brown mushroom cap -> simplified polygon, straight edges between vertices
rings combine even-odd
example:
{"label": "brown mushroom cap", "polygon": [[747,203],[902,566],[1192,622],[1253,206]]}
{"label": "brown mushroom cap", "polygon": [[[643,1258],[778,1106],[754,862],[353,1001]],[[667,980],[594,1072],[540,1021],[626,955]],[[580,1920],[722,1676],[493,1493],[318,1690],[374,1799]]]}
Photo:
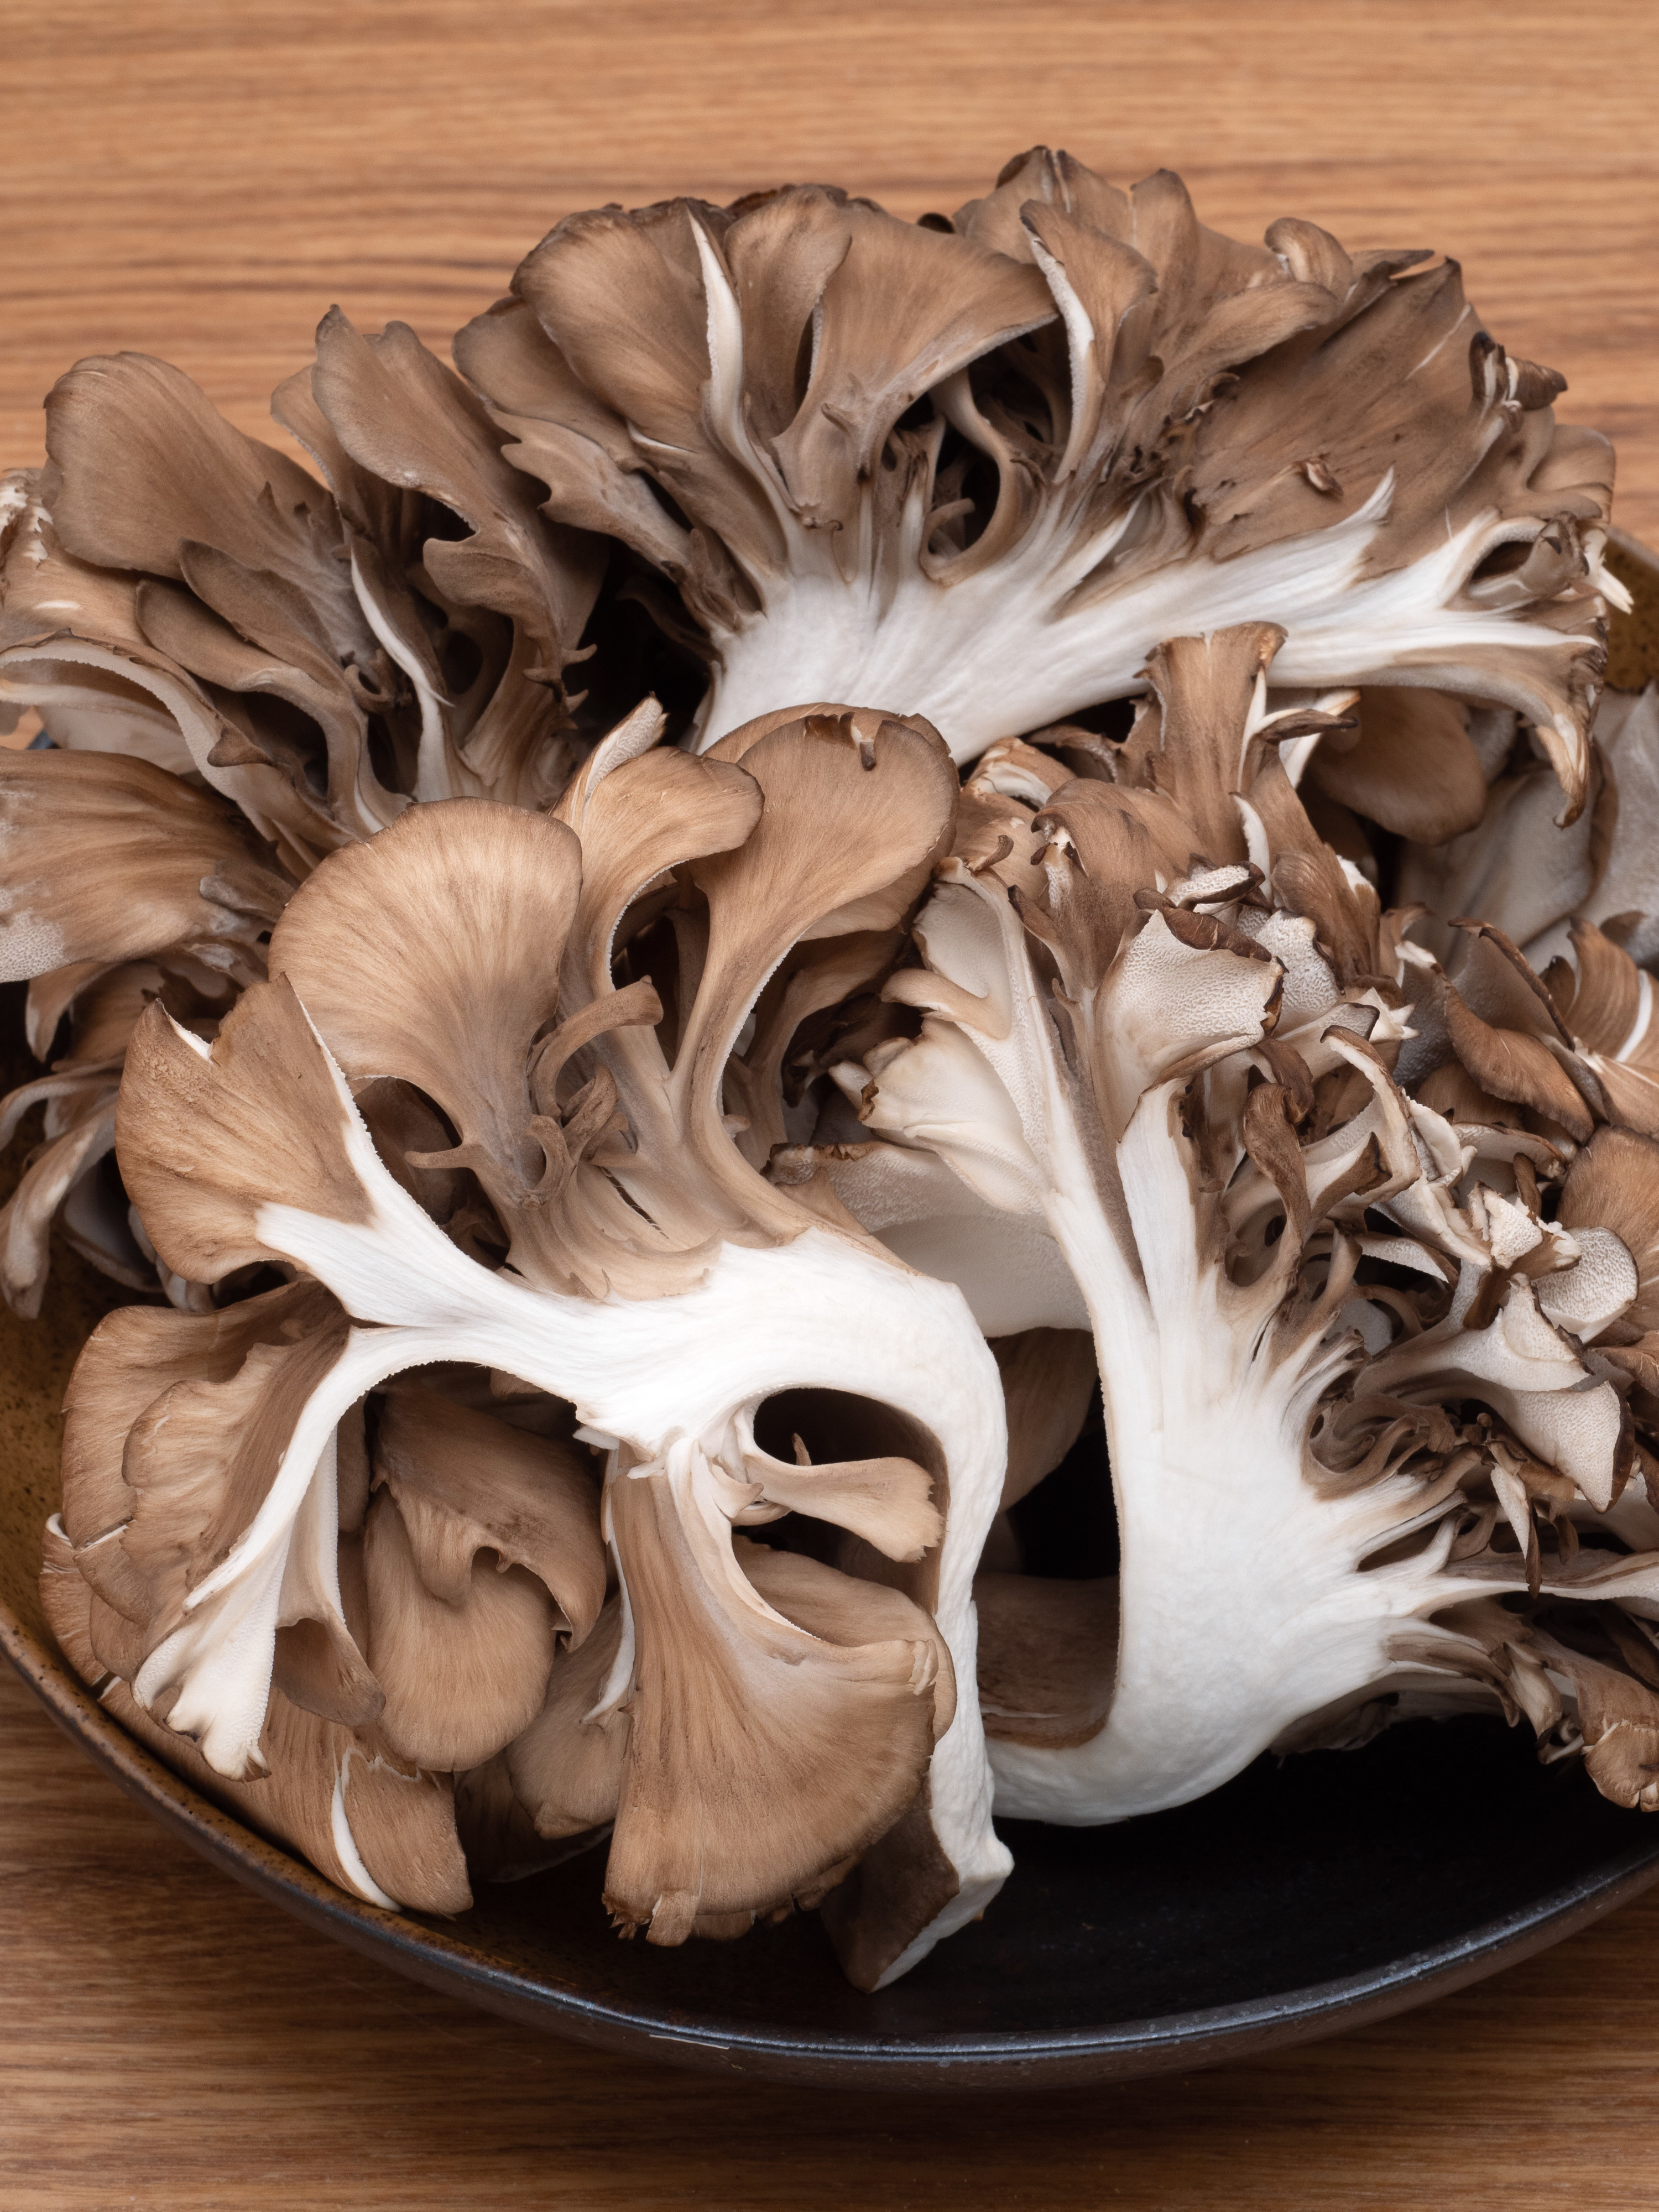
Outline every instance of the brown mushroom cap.
{"label": "brown mushroom cap", "polygon": [[856,1582],[811,1560],[719,1541],[665,1477],[647,1476],[613,1483],[609,1510],[624,1570],[637,1646],[629,1733],[605,1893],[611,1911],[661,1943],[684,1941],[701,1917],[769,1910],[786,1904],[888,1829],[915,1796],[953,1704],[948,1656],[925,1614],[897,1592]]}
{"label": "brown mushroom cap", "polygon": [[49,1528],[41,1583],[43,1604],[52,1631],[66,1655],[122,1725],[210,1798],[300,1852],[331,1881],[368,1900],[443,1914],[465,1911],[473,1901],[454,1826],[453,1798],[447,1778],[421,1773],[398,1759],[375,1732],[346,1729],[301,1710],[275,1692],[261,1741],[266,1771],[256,1781],[230,1781],[210,1767],[191,1745],[151,1718],[122,1680],[112,1680],[89,1635],[89,1615],[96,1601],[65,1541]]}
{"label": "brown mushroom cap", "polygon": [[381,1725],[390,1742],[424,1766],[446,1771],[478,1765],[517,1738],[541,1711],[560,1644],[581,1644],[600,1613],[607,1582],[596,1486],[581,1451],[530,1435],[421,1388],[400,1388],[389,1394],[377,1425],[373,1468],[379,1492],[368,1512],[364,1549],[370,1662],[387,1695]]}
{"label": "brown mushroom cap", "polygon": [[4,823],[8,856],[0,932],[0,975],[12,981],[87,962],[113,964],[179,949],[248,975],[258,970],[252,948],[279,913],[292,885],[264,864],[246,823],[231,807],[143,761],[112,753],[7,752],[0,761],[0,821]]}

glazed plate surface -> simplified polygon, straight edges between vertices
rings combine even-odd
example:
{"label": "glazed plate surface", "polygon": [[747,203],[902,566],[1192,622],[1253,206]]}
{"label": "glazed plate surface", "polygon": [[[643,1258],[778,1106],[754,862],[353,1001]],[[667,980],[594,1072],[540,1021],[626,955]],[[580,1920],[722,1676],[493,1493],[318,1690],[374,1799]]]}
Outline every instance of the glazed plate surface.
{"label": "glazed plate surface", "polygon": [[1407,1724],[1359,1752],[1264,1761],[1201,1803],[1111,1829],[1073,1831],[1006,1823],[1018,1870],[993,1908],[891,1990],[866,1997],[844,1983],[815,1914],[727,1943],[693,1942],[677,1951],[617,1941],[599,1904],[604,1846],[520,1884],[480,1887],[474,1910],[453,1922],[385,1913],[356,1903],[169,1775],[91,1702],[58,1658],[9,1620],[3,1641],[50,1711],[129,1794],[234,1878],[341,1942],[425,1983],[533,2027],[672,2063],[800,2083],[890,2089],[1051,2087],[1210,2064],[1352,2027],[1463,1985],[1548,1944],[1659,1878],[1659,1825],[1606,1803],[1577,1767],[1540,1768],[1528,1736],[1485,1719]]}

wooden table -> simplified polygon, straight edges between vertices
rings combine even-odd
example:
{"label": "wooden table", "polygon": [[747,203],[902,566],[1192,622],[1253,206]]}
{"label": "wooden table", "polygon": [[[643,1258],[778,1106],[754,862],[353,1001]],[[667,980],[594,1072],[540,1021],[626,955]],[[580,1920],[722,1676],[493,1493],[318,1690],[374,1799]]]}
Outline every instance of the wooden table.
{"label": "wooden table", "polygon": [[[396,6],[381,0],[0,0],[0,461],[39,458],[39,396],[76,355],[133,346],[175,359],[247,430],[332,299],[368,326],[400,314],[434,343],[499,291],[519,254],[569,208],[691,191],[720,198],[780,178],[833,177],[909,214],[958,203],[1034,138],[1065,144],[1124,181],[1164,163],[1184,173],[1209,221],[1249,237],[1287,211],[1319,220],[1352,244],[1434,244],[1463,258],[1473,297],[1504,342],[1569,376],[1565,411],[1618,437],[1625,526],[1659,540],[1659,13],[1622,0],[1577,15],[1538,0],[1045,0],[810,7],[796,0],[512,0]],[[1659,1895],[1476,1990],[1347,2039],[1227,2071],[1055,2100],[853,2100],[685,2076],[527,2037],[410,1985],[306,1934],[191,1858],[100,1781],[8,1677],[0,1680],[0,2204],[9,2212],[359,2208],[770,2208],[1036,2207],[1620,2209],[1659,2203]]]}

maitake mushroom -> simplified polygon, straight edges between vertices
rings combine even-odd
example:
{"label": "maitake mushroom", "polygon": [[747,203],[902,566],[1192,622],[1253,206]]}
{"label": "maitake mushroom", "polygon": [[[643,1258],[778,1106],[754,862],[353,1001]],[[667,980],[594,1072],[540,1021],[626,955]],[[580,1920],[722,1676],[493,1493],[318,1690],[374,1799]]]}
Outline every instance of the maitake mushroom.
{"label": "maitake mushroom", "polygon": [[[34,746],[0,755],[0,977],[27,982],[27,1039],[49,1069],[0,1107],[6,1137],[39,1104],[46,1125],[0,1220],[0,1287],[38,1310],[52,1226],[128,1290],[76,1366],[42,1589],[61,1644],[115,1713],[184,1772],[370,1904],[435,1911],[609,1836],[605,1904],[659,1944],[819,1905],[850,1978],[878,1987],[988,1905],[1011,1867],[990,1814],[1109,1820],[1193,1798],[1267,1749],[1360,1741],[1389,1719],[1483,1705],[1521,1717],[1622,1803],[1659,1799],[1659,707],[1601,687],[1610,452],[1550,415],[1559,378],[1508,358],[1472,319],[1454,263],[1344,249],[1289,220],[1252,249],[1205,231],[1171,176],[1120,193],[1068,156],[1034,152],[955,217],[908,225],[827,186],[567,218],[455,343],[464,384],[399,325],[365,337],[334,310],[275,409],[327,481],[227,427],[179,372],[137,356],[81,363],[50,398],[47,469],[0,480],[0,704],[40,717]],[[1121,1568],[1069,1582],[1023,1571],[1021,1502],[1089,1450],[1117,1506]],[[632,599],[709,673],[695,713],[642,702],[602,735],[565,673],[595,651],[595,700],[645,691],[617,608]]]}
{"label": "maitake mushroom", "polygon": [[[1566,1167],[1606,1096],[1524,965],[1477,933],[1470,964],[1493,976],[1486,1012],[1443,1021],[1431,1054],[1421,1006],[1462,1004],[1442,972],[1312,831],[1292,776],[1329,712],[1270,709],[1266,678],[1283,634],[1259,624],[1161,647],[1150,665],[1155,699],[1103,780],[1077,781],[1030,746],[995,747],[969,784],[956,850],[915,928],[925,965],[894,975],[886,995],[924,1011],[920,1038],[892,1040],[836,1074],[866,1126],[892,1141],[830,1146],[817,1155],[842,1200],[902,1253],[960,1280],[988,1329],[1088,1327],[1095,1338],[1123,1553],[1116,1585],[981,1577],[981,1680],[1002,1811],[1085,1822],[1157,1809],[1210,1790],[1273,1742],[1353,1728],[1355,1710],[1381,1698],[1441,1711],[1463,1689],[1506,1698],[1550,1728],[1527,1622],[1492,1602],[1510,1590],[1607,1606],[1659,1597],[1659,1516],[1622,1495],[1634,1455],[1618,1360],[1589,1349],[1638,1308],[1645,1244],[1607,1195],[1607,1133]],[[1534,1503],[1553,1531],[1554,1557],[1541,1553]]]}
{"label": "maitake mushroom", "polygon": [[1146,656],[1160,639],[1270,617],[1288,632],[1278,677],[1291,685],[1391,680],[1468,693],[1518,708],[1540,730],[1574,805],[1583,797],[1586,729],[1600,668],[1597,594],[1623,597],[1600,565],[1613,459],[1604,439],[1553,423],[1559,377],[1506,356],[1473,319],[1455,264],[1411,251],[1351,255],[1316,225],[1286,219],[1252,248],[1201,228],[1181,180],[1163,172],[1125,194],[1067,155],[1038,149],[1009,163],[988,198],[915,226],[821,185],[755,195],[729,211],[689,201],[568,216],[520,266],[511,296],[459,334],[455,357],[514,442],[507,456],[548,487],[550,517],[620,537],[673,582],[716,667],[700,724],[704,744],[754,716],[811,696],[886,702],[932,718],[957,757],[1140,687]]}

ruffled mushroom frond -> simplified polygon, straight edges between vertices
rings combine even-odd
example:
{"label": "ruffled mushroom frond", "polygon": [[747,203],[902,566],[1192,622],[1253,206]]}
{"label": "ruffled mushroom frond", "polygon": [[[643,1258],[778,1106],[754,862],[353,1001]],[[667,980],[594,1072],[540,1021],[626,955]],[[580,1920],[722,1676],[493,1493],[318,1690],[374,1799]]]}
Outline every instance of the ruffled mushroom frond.
{"label": "ruffled mushroom frond", "polygon": [[902,702],[939,726],[956,757],[1141,687],[1146,655],[1160,637],[1270,613],[1287,631],[1281,682],[1423,686],[1517,708],[1540,728],[1572,810],[1583,805],[1607,606],[1624,593],[1601,567],[1612,470],[1606,440],[1553,425],[1558,377],[1509,358],[1474,320],[1455,266],[1414,251],[1352,254],[1316,226],[1287,218],[1251,248],[1203,228],[1180,180],[1164,172],[1121,193],[1068,156],[1036,149],[945,229],[908,225],[822,187],[795,187],[725,212],[685,202],[568,217],[520,267],[514,297],[460,333],[456,356],[560,521],[615,532],[673,580],[717,663],[698,727],[704,744],[807,692]]}
{"label": "ruffled mushroom frond", "polygon": [[296,875],[343,841],[374,834],[412,798],[480,791],[544,805],[557,795],[579,756],[562,681],[599,588],[599,549],[544,522],[475,399],[402,325],[366,339],[337,314],[322,326],[318,368],[278,395],[283,415],[331,476],[342,503],[287,457],[231,429],[182,373],[139,355],[84,362],[59,382],[48,403],[49,464],[11,533],[0,599],[0,678],[9,696],[37,707],[56,743],[134,750],[173,771],[194,771],[238,804]]}
{"label": "ruffled mushroom frond", "polygon": [[278,391],[274,410],[316,459],[338,498],[348,536],[354,586],[374,629],[419,702],[420,730],[413,788],[421,799],[480,794],[532,806],[556,799],[578,757],[563,672],[574,660],[604,572],[605,548],[598,539],[544,521],[528,480],[501,456],[502,438],[471,392],[399,322],[365,337],[336,307],[318,329],[316,364]]}
{"label": "ruffled mushroom frond", "polygon": [[[1051,319],[1054,310],[1036,273],[967,240],[906,224],[829,187],[802,185],[730,213],[682,201],[630,213],[611,209],[568,218],[529,256],[514,277],[514,297],[459,334],[456,358],[517,441],[511,458],[550,486],[550,512],[616,532],[675,577],[695,613],[726,628],[813,532],[827,561],[854,573],[859,519],[902,416],[940,381],[1010,336]],[[690,521],[677,525],[627,479],[641,471],[656,479]],[[906,463],[931,474],[925,439]]]}
{"label": "ruffled mushroom frond", "polygon": [[450,1778],[423,1772],[394,1753],[374,1728],[349,1728],[294,1704],[279,1690],[273,1691],[261,1735],[258,1772],[246,1781],[229,1778],[211,1765],[193,1745],[150,1717],[112,1658],[108,1638],[94,1629],[99,1601],[58,1530],[49,1525],[41,1583],[44,1611],[60,1646],[108,1712],[209,1797],[297,1851],[343,1890],[375,1905],[448,1914],[466,1911],[473,1900],[457,1831]]}
{"label": "ruffled mushroom frond", "polygon": [[[230,428],[186,375],[145,356],[126,355],[79,363],[50,394],[37,550],[71,564],[41,613],[56,617],[8,653],[8,683],[38,701],[50,731],[62,721],[67,743],[111,715],[111,692],[144,695],[173,720],[190,766],[238,804],[298,872],[345,836],[370,833],[396,811],[396,797],[381,790],[368,759],[368,702],[389,703],[392,674],[352,585],[338,513],[327,490],[287,457]],[[76,569],[96,574],[97,589],[82,594]]]}

